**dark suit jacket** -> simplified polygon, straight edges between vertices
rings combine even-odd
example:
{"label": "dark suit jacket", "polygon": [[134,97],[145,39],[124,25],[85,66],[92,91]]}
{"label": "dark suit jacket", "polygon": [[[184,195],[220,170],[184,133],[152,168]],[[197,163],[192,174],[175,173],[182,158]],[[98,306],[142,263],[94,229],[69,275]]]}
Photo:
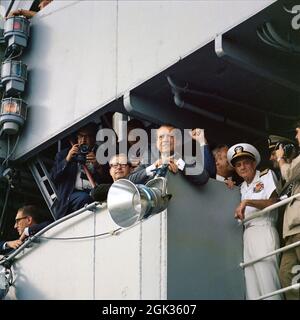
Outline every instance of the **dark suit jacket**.
{"label": "dark suit jacket", "polygon": [[[191,175],[187,174],[187,169],[195,167],[196,163],[188,164],[192,161],[188,161],[188,159],[185,159],[185,167],[183,171],[178,171],[180,172],[191,182],[196,185],[202,185],[206,184],[209,179],[210,176],[208,170],[204,167],[202,171],[198,174],[194,175]],[[135,171],[130,174],[127,178],[134,183],[139,184],[144,184],[146,183],[154,177],[148,176],[147,175],[146,170],[147,166],[148,165],[140,165]]]}
{"label": "dark suit jacket", "polygon": [[[45,221],[31,226],[28,228],[29,236],[31,236],[35,234],[44,228],[51,223],[53,222],[51,221]],[[14,250],[11,248],[3,250],[4,249],[2,249],[5,242],[8,242],[6,241],[0,241],[0,254],[7,254]]]}
{"label": "dark suit jacket", "polygon": [[[113,183],[109,183],[105,184],[100,184],[94,188],[91,192],[91,196],[93,200],[101,202],[105,202],[107,199],[108,192],[112,184]],[[139,181],[141,180],[140,175],[135,175],[130,178],[129,180],[129,176],[123,178],[123,179],[127,179],[136,184],[140,183]]]}
{"label": "dark suit jacket", "polygon": [[29,236],[31,236],[35,234],[44,228],[48,225],[52,223],[54,221],[47,220],[49,221],[46,221],[36,224],[33,225],[28,228],[29,234]]}
{"label": "dark suit jacket", "polygon": [[14,249],[8,248],[10,249],[5,249],[4,251],[3,246],[6,241],[0,241],[0,254],[4,255],[9,253],[9,252],[13,250]]}
{"label": "dark suit jacket", "polygon": [[[57,189],[57,193],[58,199],[56,203],[55,210],[55,215],[56,219],[63,217],[67,213],[69,201],[70,196],[74,190],[74,189],[78,167],[77,162],[73,161],[69,162],[66,161],[66,157],[70,149],[65,149],[56,154],[55,162],[50,174],[50,176],[55,185]],[[96,172],[92,175],[94,179],[97,184],[101,182],[109,182],[109,178],[105,175],[101,176]]]}

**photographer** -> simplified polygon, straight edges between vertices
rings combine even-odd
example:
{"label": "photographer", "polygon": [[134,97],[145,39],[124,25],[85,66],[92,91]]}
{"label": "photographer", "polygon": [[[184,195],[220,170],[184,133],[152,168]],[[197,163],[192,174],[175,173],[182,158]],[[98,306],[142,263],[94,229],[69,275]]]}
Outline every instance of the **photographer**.
{"label": "photographer", "polygon": [[105,175],[104,169],[96,160],[95,147],[97,128],[96,124],[92,123],[81,128],[77,133],[77,143],[72,143],[72,148],[63,150],[56,155],[55,162],[51,172],[51,178],[57,188],[58,198],[55,209],[56,218],[58,219],[68,214],[81,208],[86,204],[93,202],[92,198],[90,196],[90,191],[94,188],[96,184],[110,182],[111,180],[108,175]]}
{"label": "photographer", "polygon": [[279,166],[279,164],[277,161],[276,150],[278,150],[280,146],[282,146],[284,150],[284,157],[286,162],[289,164],[296,155],[296,149],[293,141],[285,137],[274,135],[270,135],[268,139],[268,144],[270,155],[269,159],[272,164],[273,169],[279,181],[280,189],[283,185],[283,183]]}
{"label": "photographer", "polygon": [[[291,196],[300,193],[300,155],[299,155],[289,163],[286,161],[284,148],[281,144],[278,150],[276,150],[276,155],[282,177],[286,182],[285,186],[291,190]],[[283,236],[285,241],[285,245],[289,245],[296,242],[300,241],[300,197],[290,202],[287,206],[285,210],[283,228]],[[280,280],[283,288],[292,285],[292,281],[295,276],[293,273],[293,267],[300,264],[300,245],[287,251],[284,251],[282,256],[280,268]],[[285,293],[287,300],[299,300],[300,298],[299,291],[291,290]],[[300,121],[298,121],[296,125],[296,138],[300,146]]]}

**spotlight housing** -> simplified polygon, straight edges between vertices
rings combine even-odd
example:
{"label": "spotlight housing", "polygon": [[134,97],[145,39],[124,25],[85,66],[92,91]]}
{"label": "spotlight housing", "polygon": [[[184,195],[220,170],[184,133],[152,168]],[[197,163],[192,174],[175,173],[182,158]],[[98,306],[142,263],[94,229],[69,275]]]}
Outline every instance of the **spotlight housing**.
{"label": "spotlight housing", "polygon": [[120,179],[113,183],[109,190],[107,198],[107,206],[111,217],[115,223],[124,228],[129,227],[139,221],[166,209],[171,196],[172,195],[166,193],[166,178],[161,177],[150,180],[146,185],[138,184],[137,185],[126,179]]}

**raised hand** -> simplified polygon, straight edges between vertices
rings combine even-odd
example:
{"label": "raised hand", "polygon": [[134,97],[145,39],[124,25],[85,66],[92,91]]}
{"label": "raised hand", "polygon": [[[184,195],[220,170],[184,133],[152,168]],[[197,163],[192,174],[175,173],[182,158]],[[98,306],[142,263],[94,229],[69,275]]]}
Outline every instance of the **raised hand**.
{"label": "raised hand", "polygon": [[74,144],[70,150],[69,151],[66,158],[66,161],[70,162],[75,155],[79,152],[79,144]]}

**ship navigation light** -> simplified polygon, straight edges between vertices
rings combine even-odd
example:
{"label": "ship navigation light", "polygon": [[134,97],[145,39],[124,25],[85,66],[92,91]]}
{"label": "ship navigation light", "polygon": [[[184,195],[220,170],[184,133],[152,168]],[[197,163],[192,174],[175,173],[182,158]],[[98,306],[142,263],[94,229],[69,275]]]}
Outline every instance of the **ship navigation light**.
{"label": "ship navigation light", "polygon": [[7,18],[4,24],[4,37],[7,42],[7,49],[6,56],[8,56],[12,53],[17,52],[21,52],[23,48],[27,47],[27,42],[29,35],[29,31],[30,21],[26,18],[22,16],[15,16]]}
{"label": "ship navigation light", "polygon": [[10,97],[11,98],[6,98],[1,101],[0,118],[0,128],[5,134],[9,135],[13,135],[18,133],[25,122],[27,114],[27,104],[21,99],[14,98]]}
{"label": "ship navigation light", "polygon": [[21,61],[9,60],[7,60],[2,63],[1,70],[1,83],[5,90],[6,94],[11,95],[18,95],[24,91],[25,87],[25,83],[27,79],[27,65],[22,63]]}

